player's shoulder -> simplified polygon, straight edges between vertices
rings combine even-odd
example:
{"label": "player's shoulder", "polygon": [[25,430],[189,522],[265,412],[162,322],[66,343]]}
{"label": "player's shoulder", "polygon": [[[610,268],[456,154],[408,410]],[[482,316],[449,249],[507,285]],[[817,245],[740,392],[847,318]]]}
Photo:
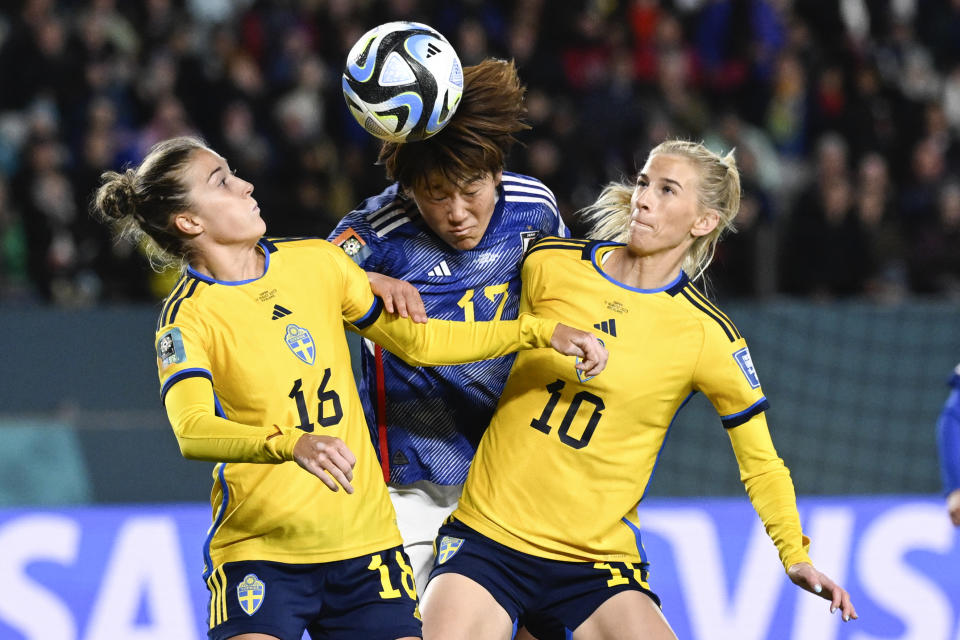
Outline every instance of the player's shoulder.
{"label": "player's shoulder", "polygon": [[705,339],[709,340],[732,343],[741,340],[742,336],[734,323],[727,314],[698,287],[691,281],[686,274],[681,272],[676,282],[670,285],[666,290],[673,298],[702,329]]}
{"label": "player's shoulder", "polygon": [[555,200],[553,192],[540,180],[534,177],[522,174],[506,171],[502,171],[502,183],[504,191],[517,194],[524,193],[531,193],[547,195]]}
{"label": "player's shoulder", "polygon": [[565,263],[569,264],[584,261],[590,262],[594,247],[598,243],[594,241],[556,236],[546,236],[540,238],[529,247],[523,257],[522,269],[526,271],[541,268],[545,264]]}
{"label": "player's shoulder", "polygon": [[947,383],[952,387],[960,389],[960,364],[958,364],[953,371]]}
{"label": "player's shoulder", "polygon": [[538,179],[530,176],[504,171],[502,175],[501,184],[506,206],[513,210],[523,210],[538,211],[560,216],[556,198],[552,191],[542,182]]}
{"label": "player's shoulder", "polygon": [[545,236],[540,238],[529,247],[526,255],[528,259],[539,253],[536,259],[543,259],[547,257],[559,257],[572,260],[590,260],[594,248],[599,242],[586,239],[570,238],[558,236]]}
{"label": "player's shoulder", "polygon": [[285,261],[291,258],[308,259],[315,257],[336,255],[340,251],[325,238],[309,236],[285,237],[275,237],[269,236],[261,239],[260,243],[267,255],[268,269],[273,267],[276,261]]}
{"label": "player's shoulder", "polygon": [[348,227],[365,237],[367,242],[388,240],[392,236],[397,236],[400,230],[410,228],[410,224],[420,216],[414,200],[404,197],[399,190],[399,185],[395,183],[388,187],[381,193],[366,199],[355,209],[346,215],[337,227],[337,231],[342,232]]}
{"label": "player's shoulder", "polygon": [[204,295],[209,289],[212,283],[188,270],[181,275],[169,293],[162,301],[156,327],[157,333],[166,326],[183,322],[185,318],[198,317],[205,315],[200,311],[204,303]]}

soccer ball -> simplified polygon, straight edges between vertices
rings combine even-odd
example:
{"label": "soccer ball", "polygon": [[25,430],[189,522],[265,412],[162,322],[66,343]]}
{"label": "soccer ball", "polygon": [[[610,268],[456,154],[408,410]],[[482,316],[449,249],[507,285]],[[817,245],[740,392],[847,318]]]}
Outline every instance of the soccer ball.
{"label": "soccer ball", "polygon": [[372,135],[391,142],[411,142],[424,139],[439,132],[449,121],[459,104],[463,91],[463,71],[458,56],[448,41],[437,31],[426,25],[413,22],[390,22],[374,28],[362,36],[349,51],[342,79],[343,94],[351,114]]}

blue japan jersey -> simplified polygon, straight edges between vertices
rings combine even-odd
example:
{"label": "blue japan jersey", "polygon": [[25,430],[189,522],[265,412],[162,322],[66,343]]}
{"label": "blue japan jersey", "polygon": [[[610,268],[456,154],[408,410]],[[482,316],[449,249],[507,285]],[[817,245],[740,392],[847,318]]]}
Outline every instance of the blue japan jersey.
{"label": "blue japan jersey", "polygon": [[958,364],[948,382],[951,389],[946,401],[943,406],[937,422],[937,439],[943,490],[945,495],[960,488],[960,364]]}
{"label": "blue japan jersey", "polygon": [[[520,298],[520,262],[527,247],[541,235],[570,236],[559,214],[554,195],[540,180],[504,171],[495,209],[483,238],[473,250],[457,251],[435,235],[422,219],[414,202],[398,195],[396,183],[345,216],[328,239],[343,248],[363,269],[408,281],[419,290],[429,318],[482,321],[517,318]],[[412,367],[365,339],[361,351],[362,377],[358,386],[365,416],[387,480],[400,485],[425,480],[444,485],[463,484],[478,443],[491,418],[513,362],[514,355],[463,365],[426,368]]]}

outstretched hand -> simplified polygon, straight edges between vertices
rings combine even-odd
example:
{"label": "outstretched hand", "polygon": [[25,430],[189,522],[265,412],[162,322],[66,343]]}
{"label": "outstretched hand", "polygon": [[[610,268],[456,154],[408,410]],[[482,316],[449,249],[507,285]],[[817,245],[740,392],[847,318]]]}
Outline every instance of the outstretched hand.
{"label": "outstretched hand", "polygon": [[417,289],[408,282],[390,277],[374,272],[366,272],[372,292],[382,299],[387,312],[397,314],[405,318],[409,318],[418,323],[426,323],[428,318],[422,299]]}
{"label": "outstretched hand", "polygon": [[562,323],[558,323],[551,338],[551,347],[563,355],[573,355],[579,357],[580,361],[575,365],[577,369],[583,371],[587,376],[592,377],[597,375],[605,368],[609,355],[606,349],[593,334],[576,329]]}
{"label": "outstretched hand", "polygon": [[801,561],[790,566],[787,572],[788,576],[794,583],[802,588],[831,601],[830,611],[832,613],[839,609],[844,621],[858,618],[848,592],[838,585],[826,575],[820,572],[811,564]]}
{"label": "outstretched hand", "polygon": [[294,459],[302,468],[316,476],[332,491],[338,491],[338,484],[344,488],[347,493],[353,493],[351,482],[353,475],[352,470],[356,463],[356,458],[344,442],[338,438],[306,433],[296,441],[293,453]]}

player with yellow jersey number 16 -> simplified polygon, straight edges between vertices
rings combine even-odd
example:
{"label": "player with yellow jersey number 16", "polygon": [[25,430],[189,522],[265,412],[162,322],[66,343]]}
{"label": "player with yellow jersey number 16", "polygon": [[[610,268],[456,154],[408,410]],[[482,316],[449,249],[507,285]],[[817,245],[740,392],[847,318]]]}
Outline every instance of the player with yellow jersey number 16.
{"label": "player with yellow jersey number 16", "polygon": [[635,184],[610,184],[587,212],[596,236],[618,241],[547,238],[534,245],[523,261],[521,311],[599,328],[610,354],[609,367],[596,378],[582,373],[563,360],[543,351],[518,354],[492,422],[481,441],[457,509],[439,532],[437,562],[423,600],[425,640],[488,640],[508,638],[512,620],[532,612],[558,618],[577,640],[675,639],[648,579],[648,560],[642,544],[642,516],[638,510],[673,418],[693,393],[702,392],[712,402],[730,439],[748,495],[776,547],[789,577],[798,585],[825,598],[846,620],[857,617],[847,592],[812,565],[798,515],[792,480],[771,441],[764,412],[768,405],[745,343],[733,322],[692,284],[708,265],[720,233],[730,226],[739,206],[739,178],[732,155],[720,157],[699,144],[668,140],[652,150]]}
{"label": "player with yellow jersey number 16", "polygon": [[372,294],[366,274],[338,248],[322,239],[268,239],[251,184],[232,174],[224,159],[195,138],[177,138],[159,143],[136,169],[105,173],[93,209],[119,232],[149,239],[169,259],[182,265],[182,277],[162,307],[155,344],[163,402],[184,457],[217,462],[211,496],[213,522],[204,545],[204,578],[210,593],[209,638],[299,640],[306,629],[313,638],[388,640],[420,638],[421,630],[414,578],[366,426],[353,377],[343,325],[422,365],[454,364],[547,345],[588,361],[579,364],[586,372],[602,370],[607,354],[591,334],[525,314],[515,321],[479,323],[433,321],[423,325],[382,312],[382,302]]}

